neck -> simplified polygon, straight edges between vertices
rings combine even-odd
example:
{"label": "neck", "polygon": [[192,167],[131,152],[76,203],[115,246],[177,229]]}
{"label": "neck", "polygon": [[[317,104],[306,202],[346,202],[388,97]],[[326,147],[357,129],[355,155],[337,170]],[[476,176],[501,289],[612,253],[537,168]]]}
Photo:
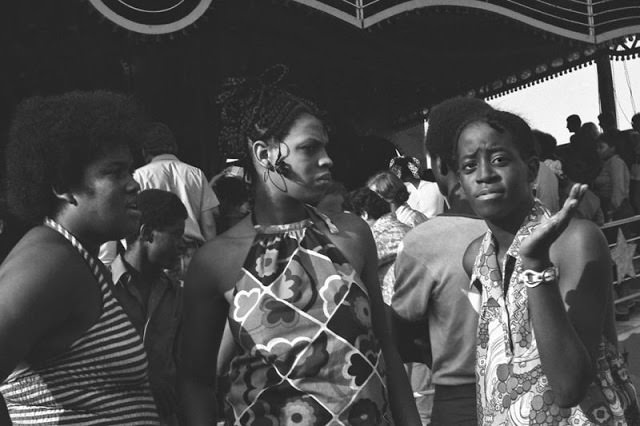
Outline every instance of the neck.
{"label": "neck", "polygon": [[52,219],[54,220],[72,234],[90,254],[96,257],[98,256],[100,247],[106,240],[87,231],[86,227],[82,223],[81,221],[76,220],[73,214],[68,212],[62,212]]}
{"label": "neck", "polygon": [[498,242],[498,251],[499,259],[502,259],[506,251],[513,241],[516,234],[522,225],[527,216],[530,212],[534,202],[532,198],[529,203],[523,204],[524,207],[514,212],[507,217],[496,220],[486,220],[487,225]]}
{"label": "neck", "polygon": [[291,223],[299,221],[308,217],[307,211],[303,202],[287,196],[284,194],[268,194],[266,190],[257,189],[256,193],[254,209],[254,216],[257,224],[264,225],[277,225]]}
{"label": "neck", "polygon": [[146,256],[144,248],[140,241],[137,241],[128,247],[124,255],[125,261],[145,278],[153,278],[158,276],[161,272],[162,268],[152,264],[148,261],[148,257]]}

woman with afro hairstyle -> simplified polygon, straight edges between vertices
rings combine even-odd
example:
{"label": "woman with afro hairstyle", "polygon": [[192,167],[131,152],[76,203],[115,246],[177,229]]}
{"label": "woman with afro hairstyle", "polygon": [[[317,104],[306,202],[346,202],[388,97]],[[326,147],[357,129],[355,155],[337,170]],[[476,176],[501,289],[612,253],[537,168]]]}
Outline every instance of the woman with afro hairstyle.
{"label": "woman with afro hairstyle", "polygon": [[17,243],[0,268],[0,424],[27,424],[158,424],[157,410],[150,389],[147,373],[147,361],[142,340],[111,291],[110,274],[97,259],[99,245],[107,241],[120,239],[137,230],[140,214],[135,203],[139,187],[130,174],[132,163],[131,149],[140,128],[140,113],[132,100],[124,96],[106,92],[73,92],[59,96],[30,98],[20,104],[13,121],[6,153],[8,202],[15,215],[30,222],[34,227]]}
{"label": "woman with afro hairstyle", "polygon": [[376,272],[377,265],[376,248],[367,224],[355,215],[339,213],[329,218],[309,205],[319,200],[331,183],[331,160],[327,154],[327,131],[315,106],[277,86],[286,71],[278,65],[255,80],[230,80],[221,96],[223,128],[220,141],[228,156],[242,159],[250,180],[254,204],[251,215],[198,250],[189,268],[185,285],[185,307],[182,374],[182,401],[187,425],[211,424],[215,421],[216,363],[226,321],[235,347],[230,364],[225,417],[227,424],[302,424],[311,426],[329,424],[418,425],[419,421],[406,376],[385,324],[385,314]]}

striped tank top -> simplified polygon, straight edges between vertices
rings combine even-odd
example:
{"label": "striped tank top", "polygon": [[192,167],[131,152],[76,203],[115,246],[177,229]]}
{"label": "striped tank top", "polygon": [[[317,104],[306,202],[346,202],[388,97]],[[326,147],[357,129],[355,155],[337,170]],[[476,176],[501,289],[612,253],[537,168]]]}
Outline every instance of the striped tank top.
{"label": "striped tank top", "polygon": [[92,424],[109,425],[159,425],[156,406],[150,390],[147,373],[147,360],[141,339],[124,311],[111,292],[108,279],[100,262],[87,252],[78,240],[59,224],[47,218],[45,224],[65,237],[81,254],[100,286],[102,297],[102,312],[98,320],[64,352],[39,364],[16,369],[0,386],[0,392],[4,398],[14,425]]}

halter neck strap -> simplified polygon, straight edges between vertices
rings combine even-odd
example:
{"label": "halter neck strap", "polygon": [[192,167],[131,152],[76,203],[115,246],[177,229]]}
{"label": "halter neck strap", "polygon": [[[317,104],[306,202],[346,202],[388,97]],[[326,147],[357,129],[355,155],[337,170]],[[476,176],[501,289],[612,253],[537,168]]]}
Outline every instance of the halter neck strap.
{"label": "halter neck strap", "polygon": [[75,248],[85,261],[97,281],[101,284],[108,281],[107,280],[103,270],[104,265],[95,257],[88,252],[76,237],[60,224],[50,218],[45,218],[44,225],[56,231],[69,241],[71,245]]}

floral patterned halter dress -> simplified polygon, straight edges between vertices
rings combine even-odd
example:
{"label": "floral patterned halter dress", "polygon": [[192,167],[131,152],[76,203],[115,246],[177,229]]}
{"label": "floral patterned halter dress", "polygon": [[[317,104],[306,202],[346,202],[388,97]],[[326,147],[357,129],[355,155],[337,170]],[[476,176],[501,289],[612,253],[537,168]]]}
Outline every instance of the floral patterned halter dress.
{"label": "floral patterned halter dress", "polygon": [[368,293],[358,274],[340,251],[316,225],[313,220],[322,220],[332,234],[339,231],[322,213],[310,209],[311,219],[285,225],[267,226],[254,225],[257,232],[230,300],[229,324],[237,347],[237,353],[230,366],[230,390],[227,396],[226,425],[392,425],[386,388],[385,367],[380,345],[372,330],[371,312]]}

